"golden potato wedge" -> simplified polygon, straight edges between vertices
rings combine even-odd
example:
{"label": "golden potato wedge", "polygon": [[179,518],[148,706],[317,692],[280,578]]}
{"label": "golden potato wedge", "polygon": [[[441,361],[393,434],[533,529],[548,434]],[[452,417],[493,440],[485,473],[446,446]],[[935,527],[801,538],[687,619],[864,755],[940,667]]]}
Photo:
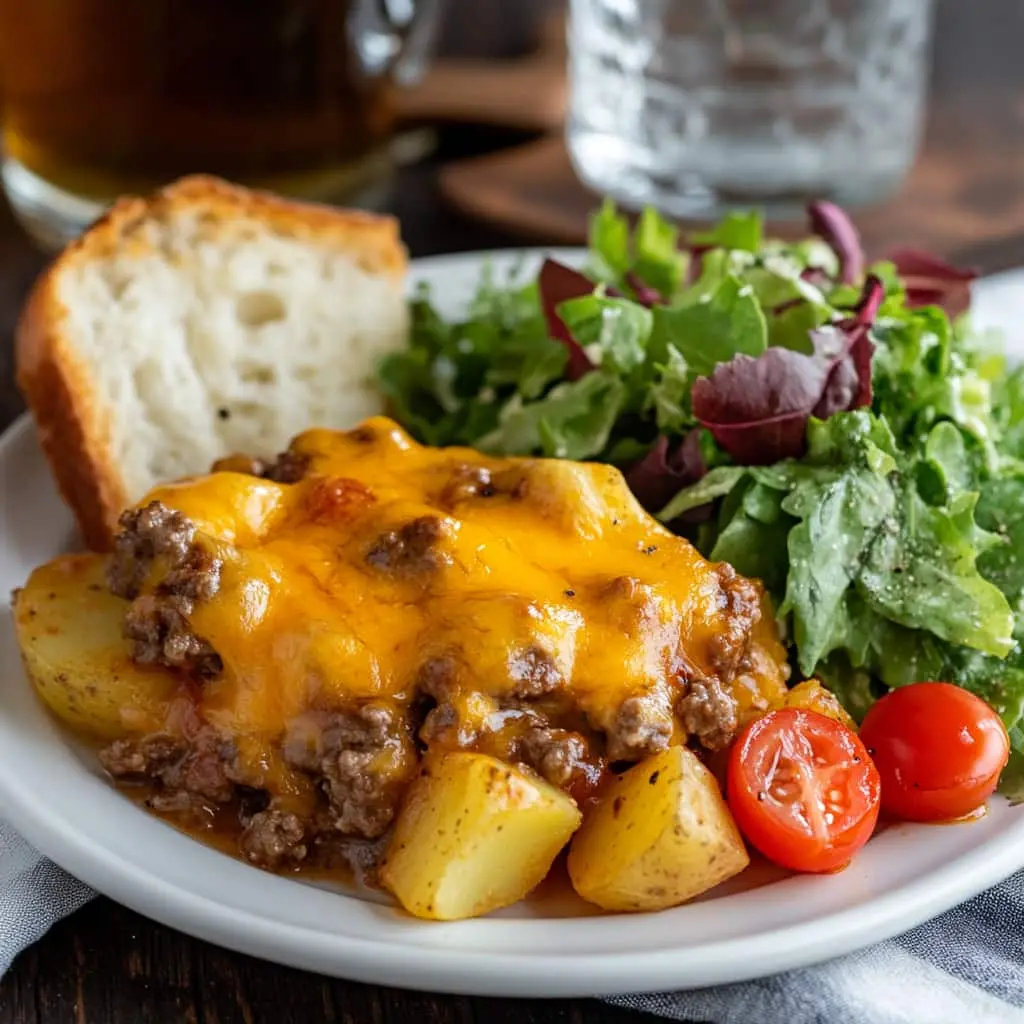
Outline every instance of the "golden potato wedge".
{"label": "golden potato wedge", "polygon": [[568,860],[569,875],[579,896],[605,909],[617,911],[647,911],[667,908],[684,902],[742,871],[749,864],[748,852],[712,774],[689,748],[675,746],[636,765],[618,777],[572,839]]}
{"label": "golden potato wedge", "polygon": [[405,798],[381,871],[381,880],[409,912],[424,919],[453,920],[481,915],[518,901],[545,878],[555,858],[579,824],[581,816],[573,799],[538,777],[485,755],[460,751],[431,756]]}
{"label": "golden potato wedge", "polygon": [[167,701],[173,696],[178,683],[168,672],[136,666],[129,658],[129,644],[121,635],[126,602],[108,593],[104,578],[106,559],[97,555],[67,555],[38,568],[15,596],[13,608],[18,641],[29,678],[42,699],[58,717],[78,731],[108,740],[134,733],[154,730],[162,726]]}
{"label": "golden potato wedge", "polygon": [[799,683],[787,692],[781,707],[793,707],[814,711],[838,721],[856,731],[857,727],[856,723],[833,693],[827,689],[815,678]]}

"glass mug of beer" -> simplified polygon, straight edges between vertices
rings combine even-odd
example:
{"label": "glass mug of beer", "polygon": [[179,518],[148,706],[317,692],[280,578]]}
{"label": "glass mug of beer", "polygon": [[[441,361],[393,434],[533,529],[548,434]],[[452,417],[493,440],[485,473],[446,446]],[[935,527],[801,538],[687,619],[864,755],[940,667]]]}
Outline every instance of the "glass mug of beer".
{"label": "glass mug of beer", "polygon": [[53,248],[82,232],[119,193],[147,191],[186,173],[211,172],[242,183],[315,200],[365,204],[387,175],[389,142],[394,124],[394,90],[417,77],[429,49],[442,0],[0,0],[0,90],[2,109],[4,188],[16,215],[38,241]]}

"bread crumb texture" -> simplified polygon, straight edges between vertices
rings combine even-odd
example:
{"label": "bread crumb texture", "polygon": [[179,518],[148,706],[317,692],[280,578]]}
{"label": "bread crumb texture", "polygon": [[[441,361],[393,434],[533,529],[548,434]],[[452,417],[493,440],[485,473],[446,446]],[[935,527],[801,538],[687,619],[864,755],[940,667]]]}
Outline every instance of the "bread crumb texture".
{"label": "bread crumb texture", "polygon": [[133,502],[159,482],[206,471],[214,459],[236,450],[270,456],[308,426],[345,428],[381,410],[382,401],[370,383],[377,358],[405,343],[408,325],[403,293],[405,257],[393,219],[288,202],[209,179],[192,177],[149,199],[124,199],[92,231],[66,251],[50,275],[61,345],[88,374],[93,408],[102,415],[108,462],[118,467],[127,499]]}

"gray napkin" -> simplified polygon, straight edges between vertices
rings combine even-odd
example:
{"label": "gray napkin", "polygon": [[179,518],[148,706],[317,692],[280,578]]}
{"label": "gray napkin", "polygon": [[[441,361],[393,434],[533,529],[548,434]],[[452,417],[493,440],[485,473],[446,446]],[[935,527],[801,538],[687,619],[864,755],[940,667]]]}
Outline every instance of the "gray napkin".
{"label": "gray napkin", "polygon": [[[1024,1024],[1024,871],[986,893],[899,938],[826,964],[757,981],[689,992],[635,995],[613,998],[611,1003],[681,1021],[699,1021],[715,1024],[979,1024]],[[0,819],[0,974],[6,971],[16,954],[40,938],[52,924],[87,902],[95,893],[39,854]]]}
{"label": "gray napkin", "polygon": [[43,857],[0,819],[0,975],[4,974],[16,955],[37,940],[56,922],[86,903],[94,894],[92,890]]}
{"label": "gray napkin", "polygon": [[972,900],[899,937],[818,966],[754,981],[689,992],[634,995],[614,998],[611,1003],[681,1021],[705,1021],[711,1024],[1019,1024],[1024,1021],[1024,875],[1024,871]]}

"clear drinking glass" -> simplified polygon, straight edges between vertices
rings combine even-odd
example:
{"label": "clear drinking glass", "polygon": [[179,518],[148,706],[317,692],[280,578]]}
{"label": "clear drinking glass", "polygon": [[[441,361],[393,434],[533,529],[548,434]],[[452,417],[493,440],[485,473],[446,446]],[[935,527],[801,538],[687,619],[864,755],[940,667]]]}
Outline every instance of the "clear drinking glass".
{"label": "clear drinking glass", "polygon": [[567,138],[573,165],[586,184],[632,207],[650,203],[678,217],[711,216],[733,206],[761,205],[782,216],[811,199],[827,197],[850,205],[877,200],[893,191],[905,176],[920,142],[933,0],[571,0],[569,29],[571,101]]}

